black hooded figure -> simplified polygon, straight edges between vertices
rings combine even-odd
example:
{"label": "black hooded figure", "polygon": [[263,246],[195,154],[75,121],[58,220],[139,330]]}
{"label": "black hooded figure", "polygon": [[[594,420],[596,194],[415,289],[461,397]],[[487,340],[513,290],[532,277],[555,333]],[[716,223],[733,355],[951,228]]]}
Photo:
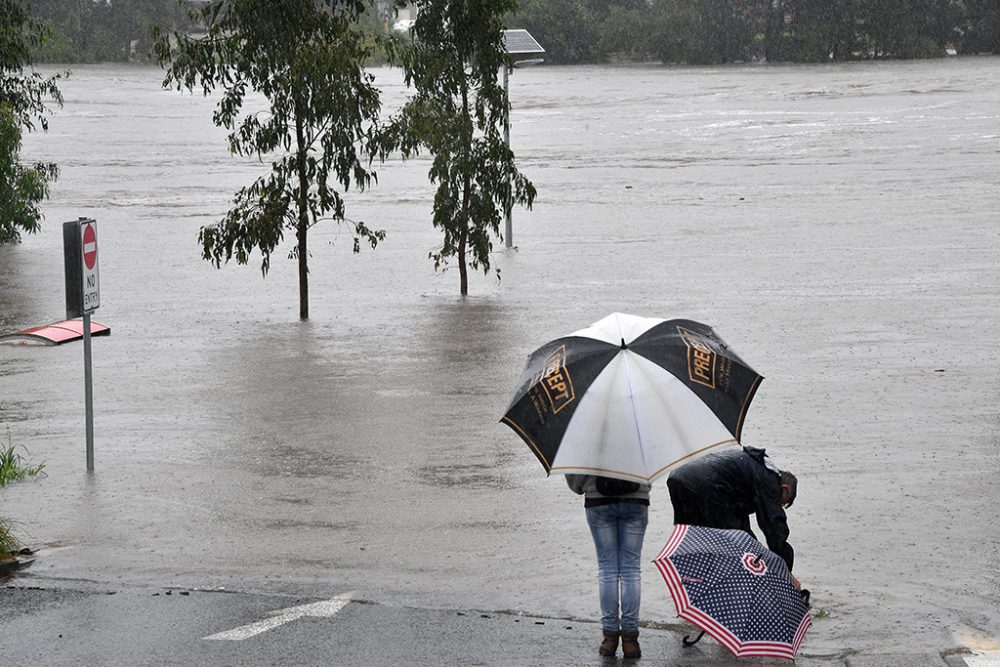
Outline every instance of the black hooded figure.
{"label": "black hooded figure", "polygon": [[783,559],[791,572],[794,558],[794,551],[787,541],[789,530],[784,509],[793,504],[797,490],[797,479],[789,471],[780,471],[766,455],[765,450],[751,447],[741,447],[710,453],[674,470],[667,481],[676,524],[696,525],[722,529],[740,529],[755,537],[748,517],[755,513],[758,524],[766,539],[768,548]]}

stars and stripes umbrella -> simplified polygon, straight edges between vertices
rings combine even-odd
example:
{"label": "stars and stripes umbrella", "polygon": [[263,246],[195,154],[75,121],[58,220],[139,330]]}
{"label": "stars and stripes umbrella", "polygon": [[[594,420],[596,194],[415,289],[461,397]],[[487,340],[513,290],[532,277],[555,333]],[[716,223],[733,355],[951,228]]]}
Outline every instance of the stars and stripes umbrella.
{"label": "stars and stripes umbrella", "polygon": [[549,342],[530,355],[509,408],[501,421],[511,427],[528,445],[548,473],[592,474],[628,480],[649,482],[685,460],[723,445],[738,442],[746,412],[762,377],[737,356],[709,325],[686,319],[661,319],[614,313],[588,327]]}
{"label": "stars and stripes umbrella", "polygon": [[676,526],[659,556],[653,561],[665,580],[679,615],[709,634],[736,656],[762,656],[794,659],[806,631],[811,625],[807,602],[794,585],[784,560],[764,547],[745,531],[718,529],[680,524]]}

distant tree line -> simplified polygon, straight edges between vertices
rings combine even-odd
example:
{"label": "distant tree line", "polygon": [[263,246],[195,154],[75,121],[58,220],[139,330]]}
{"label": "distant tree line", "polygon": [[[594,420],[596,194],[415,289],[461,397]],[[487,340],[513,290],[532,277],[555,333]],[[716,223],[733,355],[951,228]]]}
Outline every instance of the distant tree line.
{"label": "distant tree line", "polygon": [[[961,54],[1000,53],[1000,0],[520,0],[516,13],[506,16],[507,27],[528,29],[545,48],[547,63],[598,63],[624,60],[698,64],[762,61],[810,62],[867,58],[919,58],[943,55],[949,47]],[[27,0],[33,16],[50,28],[51,36],[35,55],[35,61],[78,62],[145,60],[151,47],[150,26],[171,30],[195,29],[179,0]],[[358,19],[366,30],[377,31],[386,23],[376,18],[386,7],[370,8]]]}
{"label": "distant tree line", "polygon": [[170,29],[189,27],[187,12],[177,0],[26,0],[33,18],[48,26],[49,36],[35,54],[34,61],[67,63],[82,62],[122,62],[135,59],[145,59],[154,42],[149,29],[153,26]]}
{"label": "distant tree line", "polygon": [[508,28],[527,28],[546,50],[546,63],[598,63],[620,60],[702,64],[762,61],[810,62],[870,58],[918,58],[940,56],[953,47],[958,54],[1000,53],[1000,2],[993,0],[520,0],[516,15],[508,19]]}
{"label": "distant tree line", "polygon": [[[194,22],[190,12],[207,4],[200,0],[25,0],[31,16],[48,29],[47,39],[33,50],[34,62],[74,63],[146,61],[155,42],[154,28],[162,32],[177,31],[199,33],[205,31],[205,26]],[[359,27],[370,34],[384,31],[386,22],[378,16],[392,5],[385,0],[380,0],[378,8],[366,2],[366,12],[352,18]],[[385,62],[385,53],[377,48],[370,59],[374,63]]]}

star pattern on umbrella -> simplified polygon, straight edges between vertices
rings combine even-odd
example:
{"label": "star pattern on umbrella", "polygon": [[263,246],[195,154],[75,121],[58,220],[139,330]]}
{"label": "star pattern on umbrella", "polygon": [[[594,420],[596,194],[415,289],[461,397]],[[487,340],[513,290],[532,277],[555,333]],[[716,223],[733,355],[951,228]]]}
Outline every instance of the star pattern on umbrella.
{"label": "star pattern on umbrella", "polygon": [[[806,604],[792,582],[790,574],[783,560],[743,531],[714,529],[697,526],[678,525],[660,554],[654,562],[666,581],[680,616],[700,627],[738,656],[754,655],[793,658],[811,622]],[[744,554],[753,554],[766,566],[763,573],[752,572],[744,565]]]}

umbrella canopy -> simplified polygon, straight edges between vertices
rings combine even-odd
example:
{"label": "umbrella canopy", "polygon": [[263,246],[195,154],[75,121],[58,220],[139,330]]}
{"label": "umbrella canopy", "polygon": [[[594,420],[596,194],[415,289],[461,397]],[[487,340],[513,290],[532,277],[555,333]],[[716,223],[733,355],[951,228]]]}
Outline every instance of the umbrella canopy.
{"label": "umbrella canopy", "polygon": [[653,561],[666,582],[679,616],[693,623],[721,643],[736,656],[763,656],[793,659],[811,622],[807,603],[794,585],[784,560],[764,547],[743,530],[727,530],[678,524],[658,557]]}
{"label": "umbrella canopy", "polygon": [[683,461],[719,446],[738,442],[746,412],[762,377],[738,357],[710,326],[692,320],[651,318],[614,313],[586,328],[550,342],[530,355],[511,404],[501,420],[519,434],[549,473],[593,474],[621,479],[649,482]]}

